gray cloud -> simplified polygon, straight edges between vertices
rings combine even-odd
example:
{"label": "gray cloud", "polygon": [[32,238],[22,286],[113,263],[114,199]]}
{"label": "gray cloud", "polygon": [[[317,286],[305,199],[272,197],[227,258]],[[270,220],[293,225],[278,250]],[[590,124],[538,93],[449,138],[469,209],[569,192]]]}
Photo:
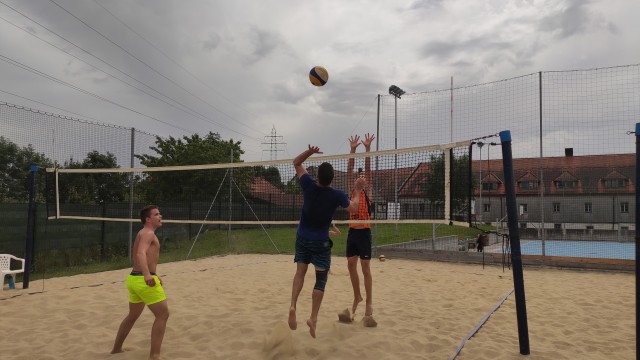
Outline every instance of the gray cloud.
{"label": "gray cloud", "polygon": [[284,47],[285,43],[281,36],[274,32],[253,27],[250,30],[247,37],[251,47],[249,52],[247,55],[247,61],[250,63],[255,63],[267,57],[280,47]]}
{"label": "gray cloud", "polygon": [[207,51],[211,51],[215,50],[218,46],[220,44],[221,40],[220,36],[216,33],[211,33],[208,39],[204,41],[203,42],[203,49]]}
{"label": "gray cloud", "polygon": [[[514,0],[414,0],[403,4],[381,0],[369,2],[367,6],[351,2],[317,2],[312,4],[291,0],[264,4],[249,0],[236,0],[228,2],[177,2],[169,0],[134,2],[124,0],[100,1],[102,5],[196,77],[190,75],[124,26],[93,2],[56,1],[155,69],[159,74],[137,61],[49,2],[13,1],[8,3],[117,68],[171,98],[167,102],[211,118],[216,124],[189,115],[99,72],[0,20],[0,41],[3,45],[3,55],[134,110],[128,111],[3,62],[0,67],[3,77],[1,89],[105,122],[137,128],[162,135],[182,135],[178,129],[153,121],[150,117],[177,124],[193,132],[219,131],[224,138],[241,136],[248,147],[254,137],[269,133],[274,122],[291,126],[290,118],[295,117],[298,125],[305,124],[302,131],[328,137],[318,141],[329,144],[334,141],[335,131],[350,131],[354,121],[368,111],[375,113],[375,95],[386,94],[389,84],[396,84],[411,93],[448,88],[451,75],[457,87],[514,77],[537,71],[610,66],[639,62],[640,48],[634,46],[637,26],[633,14],[640,12],[638,0],[540,1]],[[61,40],[54,35],[0,5],[0,14],[21,26],[30,33],[42,36],[96,66],[164,99],[159,95]],[[320,89],[311,87],[307,78],[308,66],[325,65],[330,73],[329,83]],[[44,110],[43,105],[0,93],[0,100]],[[250,161],[261,154],[258,142],[247,156]],[[187,91],[164,79],[163,75],[173,80]]]}
{"label": "gray cloud", "polygon": [[422,47],[420,54],[426,58],[434,57],[436,60],[445,61],[456,60],[456,57],[469,55],[478,52],[489,53],[497,51],[502,51],[511,49],[513,44],[503,41],[494,40],[492,36],[487,36],[483,37],[477,37],[460,41],[453,40],[448,42],[440,41],[433,41],[429,42]]}
{"label": "gray cloud", "polygon": [[574,0],[569,2],[567,7],[553,14],[542,19],[539,24],[539,30],[545,32],[551,32],[558,33],[559,38],[566,38],[579,33],[585,32],[592,24],[592,16],[588,9],[590,2],[581,0]]}
{"label": "gray cloud", "polygon": [[442,8],[444,1],[445,0],[415,0],[408,8],[408,9],[413,10],[425,10],[423,9],[429,10],[438,9]]}

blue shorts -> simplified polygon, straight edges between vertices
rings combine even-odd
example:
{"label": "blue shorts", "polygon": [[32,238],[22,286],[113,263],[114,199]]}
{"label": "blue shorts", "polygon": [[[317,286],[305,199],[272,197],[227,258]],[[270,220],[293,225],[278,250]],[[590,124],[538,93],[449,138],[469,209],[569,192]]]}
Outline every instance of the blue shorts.
{"label": "blue shorts", "polygon": [[358,229],[350,228],[347,236],[346,255],[348,257],[359,256],[363,260],[371,260],[372,251],[371,232],[370,228]]}
{"label": "blue shorts", "polygon": [[321,240],[311,240],[305,239],[299,235],[297,235],[296,242],[296,251],[294,259],[295,264],[300,262],[307,264],[312,263],[317,269],[329,270],[331,262],[331,250],[333,243],[331,239]]}

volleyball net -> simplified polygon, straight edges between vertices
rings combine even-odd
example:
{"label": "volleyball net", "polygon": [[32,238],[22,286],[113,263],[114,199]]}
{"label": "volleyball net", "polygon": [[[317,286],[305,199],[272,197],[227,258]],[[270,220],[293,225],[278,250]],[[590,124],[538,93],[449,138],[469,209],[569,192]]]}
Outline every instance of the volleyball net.
{"label": "volleyball net", "polygon": [[[291,159],[270,161],[139,168],[47,169],[48,207],[48,219],[55,219],[122,222],[139,222],[137,211],[146,204],[155,204],[161,207],[165,223],[212,225],[294,225],[298,223],[303,198]],[[358,170],[366,170],[367,157],[370,164],[367,199],[371,205],[372,223],[449,223],[468,224],[470,215],[470,188],[471,184],[469,147],[472,141],[461,141],[448,144],[328,156],[312,156],[303,164],[311,176],[315,177],[319,165],[324,162],[332,163],[335,174],[332,187],[350,192]],[[351,223],[346,212],[339,209],[335,216],[335,224]],[[353,161],[352,172],[348,174],[349,160]]]}

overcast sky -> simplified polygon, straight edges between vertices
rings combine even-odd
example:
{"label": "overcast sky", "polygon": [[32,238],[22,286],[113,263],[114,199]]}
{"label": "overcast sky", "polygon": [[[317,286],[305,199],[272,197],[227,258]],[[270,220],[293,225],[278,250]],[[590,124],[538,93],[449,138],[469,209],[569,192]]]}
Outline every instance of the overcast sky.
{"label": "overcast sky", "polygon": [[[268,160],[275,155],[269,152],[272,130],[276,130],[277,158],[291,158],[313,143],[329,154],[348,152],[347,136],[375,130],[377,94],[387,94],[390,84],[400,85],[408,94],[449,88],[452,76],[456,87],[494,81],[540,71],[582,69],[640,63],[639,27],[640,0],[536,0],[532,1],[482,0],[391,0],[348,1],[260,0],[206,1],[184,0],[0,0],[0,101],[79,118],[140,129],[161,136],[216,132],[226,139],[242,140],[246,161]],[[322,65],[329,71],[329,82],[322,88],[312,86],[307,74],[314,65]]]}

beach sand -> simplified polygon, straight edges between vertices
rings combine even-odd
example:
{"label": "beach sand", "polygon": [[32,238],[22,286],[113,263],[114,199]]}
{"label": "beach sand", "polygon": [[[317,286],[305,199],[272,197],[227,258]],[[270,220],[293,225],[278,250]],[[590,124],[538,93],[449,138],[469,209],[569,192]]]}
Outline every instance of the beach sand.
{"label": "beach sand", "polygon": [[[292,331],[286,326],[294,271],[293,255],[231,255],[158,265],[169,301],[170,315],[162,349],[163,359],[447,359],[454,355],[461,342],[513,287],[512,271],[501,267],[396,259],[387,257],[386,261],[372,260],[374,287],[374,316],[378,327],[363,326],[364,302],[360,306],[352,324],[338,322],[338,314],[352,305],[352,293],[345,258],[335,256],[318,322],[316,340],[311,337],[305,322],[309,315],[315,274],[309,270],[298,304],[298,330]],[[457,359],[635,359],[635,321],[634,274],[526,267],[524,273],[531,356],[521,356],[518,341],[515,296],[513,292],[462,349]],[[153,314],[146,309],[124,343],[125,353],[109,355],[120,322],[126,314],[128,297],[124,280],[130,269],[99,273],[33,281],[29,290],[7,290],[0,292],[0,358],[5,359],[110,359],[114,360],[147,359]]]}

